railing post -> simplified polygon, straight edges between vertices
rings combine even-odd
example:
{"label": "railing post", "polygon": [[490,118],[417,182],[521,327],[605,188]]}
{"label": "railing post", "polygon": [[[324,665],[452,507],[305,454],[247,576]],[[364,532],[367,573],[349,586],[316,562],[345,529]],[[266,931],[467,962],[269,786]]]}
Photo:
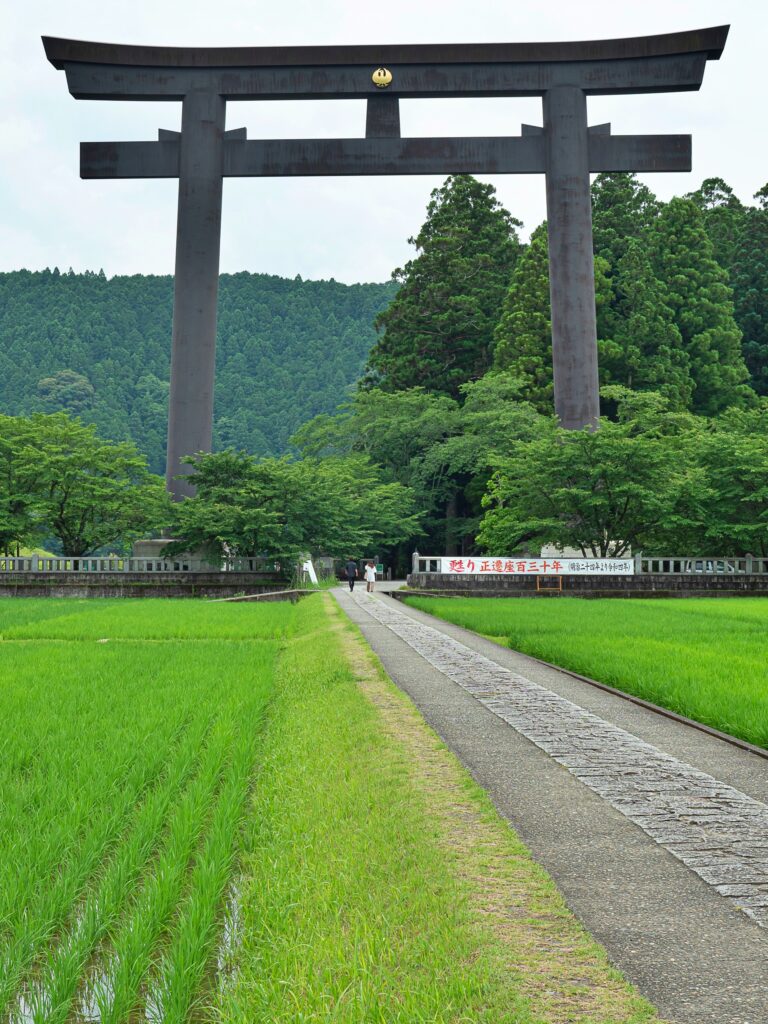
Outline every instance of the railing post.
{"label": "railing post", "polygon": [[636,553],[634,557],[635,567],[635,573],[639,575],[643,573],[642,562],[642,556],[640,553]]}
{"label": "railing post", "polygon": [[419,554],[418,550],[414,550],[412,557],[412,573],[418,573],[418,566]]}

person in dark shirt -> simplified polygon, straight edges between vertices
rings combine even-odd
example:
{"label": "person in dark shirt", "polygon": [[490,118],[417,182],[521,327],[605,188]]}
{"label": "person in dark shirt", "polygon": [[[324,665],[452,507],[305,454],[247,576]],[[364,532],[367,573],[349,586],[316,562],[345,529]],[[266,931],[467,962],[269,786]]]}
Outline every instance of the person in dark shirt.
{"label": "person in dark shirt", "polygon": [[350,592],[354,591],[354,584],[358,574],[358,568],[356,562],[350,557],[347,561],[344,572],[348,581]]}

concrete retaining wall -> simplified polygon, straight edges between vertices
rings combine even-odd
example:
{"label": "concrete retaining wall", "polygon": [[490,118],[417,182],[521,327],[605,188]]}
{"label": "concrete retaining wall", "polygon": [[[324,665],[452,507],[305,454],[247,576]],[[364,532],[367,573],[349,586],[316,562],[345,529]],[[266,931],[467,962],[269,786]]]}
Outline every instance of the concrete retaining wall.
{"label": "concrete retaining wall", "polygon": [[286,581],[268,574],[228,572],[165,572],[161,574],[115,572],[73,573],[58,573],[10,572],[0,575],[0,597],[71,597],[75,598],[124,597],[220,598],[285,591]]}
{"label": "concrete retaining wall", "polygon": [[562,591],[537,591],[537,580],[536,576],[510,575],[461,575],[414,573],[407,577],[408,588],[427,594],[439,592],[441,596],[511,597],[531,596],[544,597],[571,596],[594,597],[633,597],[768,596],[768,575],[734,574],[655,574],[604,576],[562,576]]}

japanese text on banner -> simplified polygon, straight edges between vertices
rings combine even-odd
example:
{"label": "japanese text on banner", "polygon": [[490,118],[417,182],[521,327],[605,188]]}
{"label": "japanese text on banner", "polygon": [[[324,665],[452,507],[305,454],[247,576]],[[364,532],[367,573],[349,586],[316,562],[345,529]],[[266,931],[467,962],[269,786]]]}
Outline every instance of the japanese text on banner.
{"label": "japanese text on banner", "polygon": [[476,556],[461,558],[440,558],[440,572],[444,574],[455,574],[484,575],[489,574],[512,575],[634,575],[634,559],[591,559],[555,558],[551,559],[535,558],[487,558]]}

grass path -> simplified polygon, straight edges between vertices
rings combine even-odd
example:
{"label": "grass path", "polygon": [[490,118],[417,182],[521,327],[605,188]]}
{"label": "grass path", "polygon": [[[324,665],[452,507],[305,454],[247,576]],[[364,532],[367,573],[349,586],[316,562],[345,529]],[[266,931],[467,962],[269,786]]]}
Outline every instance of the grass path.
{"label": "grass path", "polygon": [[590,677],[768,749],[768,602],[763,598],[715,599],[536,599],[436,598],[408,597],[407,604],[486,636],[511,648]]}
{"label": "grass path", "polygon": [[327,597],[322,599],[333,627],[313,643],[315,658],[309,660],[298,641],[284,655],[251,822],[241,888],[241,945],[230,980],[220,992],[216,1018],[230,1024],[266,1020],[279,1024],[314,1022],[410,1024],[567,1024],[650,1024],[659,1018],[608,964],[601,948],[577,925],[550,880],[407,699],[388,680],[360,634]]}

